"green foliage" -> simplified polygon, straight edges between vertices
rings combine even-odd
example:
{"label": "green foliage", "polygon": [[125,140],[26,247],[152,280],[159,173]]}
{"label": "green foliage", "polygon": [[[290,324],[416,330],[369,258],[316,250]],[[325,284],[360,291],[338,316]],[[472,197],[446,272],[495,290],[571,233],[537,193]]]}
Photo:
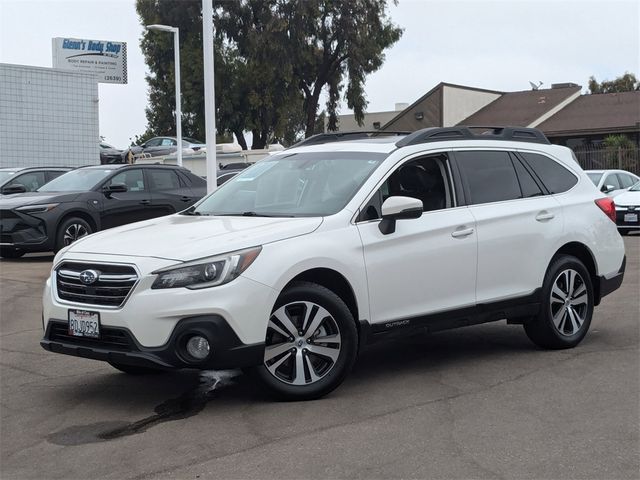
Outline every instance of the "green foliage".
{"label": "green foliage", "polygon": [[634,147],[634,142],[627,136],[622,134],[614,135],[613,134],[606,136],[603,142],[603,145],[608,148],[630,148]]}
{"label": "green foliage", "polygon": [[[287,145],[301,138],[324,130],[324,111],[320,120],[318,110],[321,93],[327,93],[326,113],[329,129],[336,129],[338,105],[343,98],[348,107],[354,110],[357,122],[362,123],[367,102],[363,87],[366,76],[380,68],[384,60],[384,51],[400,38],[402,30],[391,23],[386,12],[387,0],[254,0],[220,1],[214,2],[215,45],[216,120],[218,133],[227,136],[233,133],[245,149],[243,132],[249,130],[253,133],[253,148],[263,148],[274,139]],[[164,24],[178,27],[180,31],[182,94],[182,122],[184,135],[204,139],[204,102],[201,0],[136,0],[136,8],[142,24]],[[151,74],[146,77],[149,86],[148,129],[136,141],[155,135],[174,135],[175,124],[173,38],[169,33],[145,31],[140,44]]]}
{"label": "green foliage", "polygon": [[625,74],[613,80],[598,82],[593,75],[589,80],[588,87],[591,94],[608,93],[616,93],[634,91],[640,90],[640,84],[634,73],[625,72]]}

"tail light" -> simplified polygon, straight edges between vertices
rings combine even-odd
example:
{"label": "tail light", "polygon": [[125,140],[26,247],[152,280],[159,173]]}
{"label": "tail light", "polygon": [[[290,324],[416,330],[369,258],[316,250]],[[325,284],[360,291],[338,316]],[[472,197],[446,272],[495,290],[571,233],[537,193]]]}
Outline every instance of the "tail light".
{"label": "tail light", "polygon": [[613,199],[609,198],[610,197],[606,197],[595,200],[596,205],[615,223],[616,221],[616,214],[615,205]]}

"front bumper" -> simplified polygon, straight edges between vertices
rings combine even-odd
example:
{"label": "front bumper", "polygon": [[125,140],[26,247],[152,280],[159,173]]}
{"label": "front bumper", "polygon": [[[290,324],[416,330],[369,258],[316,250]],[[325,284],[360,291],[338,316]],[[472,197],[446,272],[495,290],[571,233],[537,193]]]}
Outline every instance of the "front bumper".
{"label": "front bumper", "polygon": [[[164,369],[187,368],[210,369],[242,368],[261,364],[264,357],[264,342],[250,345],[243,344],[230,326],[222,317],[215,315],[205,315],[181,319],[174,329],[170,338],[164,345],[154,348],[147,348],[139,344],[129,330],[125,328],[102,327],[101,339],[78,338],[67,334],[67,323],[56,319],[49,320],[44,337],[40,343],[44,349],[53,352],[121,364]],[[183,348],[184,340],[194,334],[205,336],[209,342],[211,349],[209,357],[203,361],[191,360]]]}
{"label": "front bumper", "polygon": [[9,210],[0,210],[0,245],[4,247],[17,248],[26,251],[46,251],[51,249],[50,240],[47,234],[47,230],[45,221],[39,218]]}
{"label": "front bumper", "polygon": [[[241,276],[226,284],[205,289],[191,290],[185,288],[165,289],[150,289],[156,277],[150,272],[175,264],[177,261],[148,257],[118,257],[116,262],[112,255],[73,253],[66,252],[62,258],[56,258],[56,267],[64,262],[119,264],[135,266],[139,279],[122,306],[102,306],[61,299],[56,291],[55,268],[45,287],[43,297],[43,329],[45,333],[41,345],[49,351],[126,364],[145,365],[163,368],[225,368],[248,366],[263,358],[263,345],[270,313],[278,294],[273,288]],[[99,313],[101,333],[106,334],[98,341],[82,338],[71,337],[66,333],[70,308]],[[213,353],[204,364],[187,363],[177,347],[180,337],[187,331],[201,330],[209,341]]]}

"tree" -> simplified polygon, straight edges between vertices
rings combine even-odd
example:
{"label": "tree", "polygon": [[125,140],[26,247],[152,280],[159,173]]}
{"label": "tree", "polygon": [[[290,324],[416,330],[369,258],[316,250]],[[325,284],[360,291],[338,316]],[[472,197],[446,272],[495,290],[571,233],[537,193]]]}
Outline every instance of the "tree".
{"label": "tree", "polygon": [[598,82],[594,76],[591,76],[589,80],[588,87],[591,94],[608,93],[616,93],[634,91],[640,90],[640,83],[636,78],[635,74],[627,72],[625,74],[613,80]]}
{"label": "tree", "polygon": [[329,130],[337,130],[337,111],[341,97],[345,99],[348,108],[353,109],[356,121],[362,126],[367,102],[364,90],[364,83],[367,75],[378,70],[385,60],[384,51],[399,40],[403,31],[391,22],[386,12],[387,0],[291,0],[279,2],[278,7],[288,24],[287,34],[293,73],[303,94],[305,117],[305,136],[311,136],[314,132],[320,96],[325,87],[328,95],[326,106]]}

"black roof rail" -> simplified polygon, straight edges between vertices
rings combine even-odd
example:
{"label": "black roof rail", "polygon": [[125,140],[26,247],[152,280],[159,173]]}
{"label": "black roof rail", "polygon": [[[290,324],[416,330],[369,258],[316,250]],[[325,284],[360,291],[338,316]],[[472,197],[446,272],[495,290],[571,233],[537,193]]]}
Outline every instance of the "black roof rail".
{"label": "black roof rail", "polygon": [[311,136],[291,146],[290,148],[336,142],[357,140],[362,139],[371,138],[379,136],[401,136],[408,135],[412,132],[404,131],[388,131],[374,130],[372,131],[362,131],[334,132],[322,133]]}
{"label": "black roof rail", "polygon": [[535,128],[517,127],[491,126],[458,126],[441,128],[437,127],[427,128],[411,133],[397,142],[396,146],[400,148],[405,146],[433,142],[451,140],[467,140],[465,139],[516,141],[546,144],[551,144],[544,133]]}

